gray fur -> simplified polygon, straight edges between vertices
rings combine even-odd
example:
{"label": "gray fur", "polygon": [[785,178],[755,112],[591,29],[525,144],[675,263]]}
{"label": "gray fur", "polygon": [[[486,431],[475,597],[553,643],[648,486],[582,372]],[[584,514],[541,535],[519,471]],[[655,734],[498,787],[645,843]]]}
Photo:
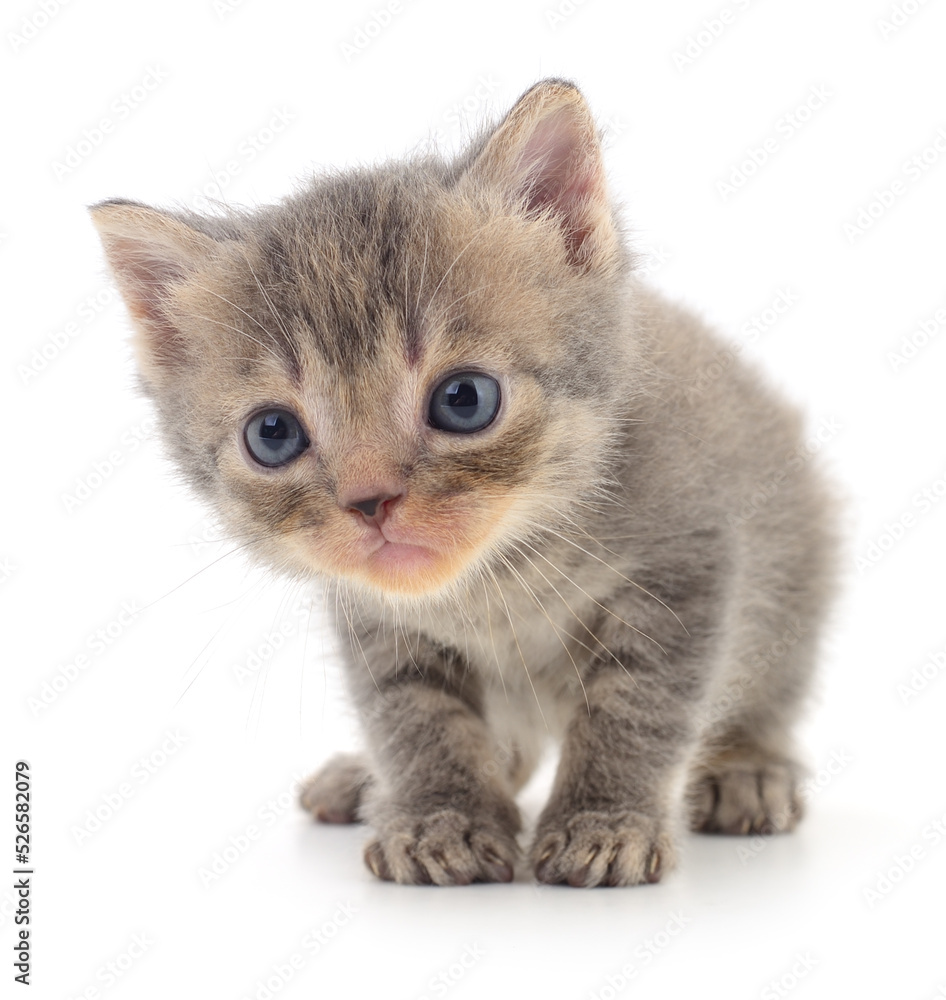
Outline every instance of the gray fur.
{"label": "gray fur", "polygon": [[[790,733],[805,702],[834,576],[833,503],[817,469],[802,449],[801,418],[739,359],[720,365],[726,347],[696,319],[661,299],[634,275],[605,194],[598,144],[584,99],[570,84],[548,80],[526,93],[503,123],[455,163],[426,160],[318,181],[281,205],[214,224],[112,201],[95,209],[108,256],[137,322],[144,380],[158,404],[167,441],[193,483],[261,559],[298,576],[321,578],[340,621],[351,692],[363,723],[366,753],[333,759],[303,792],[303,805],[324,822],[366,821],[373,830],[364,858],[378,877],[411,883],[459,884],[512,879],[521,825],[515,799],[551,739],[562,746],[557,776],[528,855],[537,879],[579,886],[654,882],[674,865],[681,826],[724,834],[789,830],[799,818],[797,758]],[[348,499],[360,490],[394,496],[400,505],[392,519],[447,552],[430,575],[406,580],[356,565],[363,523]],[[433,432],[424,423],[425,394],[442,374],[472,365],[500,374],[505,398],[496,426],[462,440]],[[292,467],[263,474],[239,451],[240,428],[255,406],[276,402],[295,408],[315,443]]]}

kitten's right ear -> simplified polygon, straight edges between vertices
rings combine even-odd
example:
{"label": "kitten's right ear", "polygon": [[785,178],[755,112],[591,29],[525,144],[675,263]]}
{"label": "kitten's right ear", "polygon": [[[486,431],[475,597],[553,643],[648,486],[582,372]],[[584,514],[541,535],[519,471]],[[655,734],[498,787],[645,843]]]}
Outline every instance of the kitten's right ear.
{"label": "kitten's right ear", "polygon": [[560,223],[570,264],[581,269],[614,266],[618,258],[619,241],[607,193],[600,143],[593,117],[579,89],[566,80],[550,79],[538,83],[524,93],[488,140],[466,173],[467,180],[503,190],[512,201],[530,212],[549,212]]}
{"label": "kitten's right ear", "polygon": [[111,200],[92,206],[90,212],[103,244],[108,263],[139,333],[138,344],[139,362],[146,377],[152,379],[186,363],[188,352],[186,343],[175,321],[171,300],[174,290],[214,254],[219,246],[215,240],[174,217],[143,205],[127,201]]}

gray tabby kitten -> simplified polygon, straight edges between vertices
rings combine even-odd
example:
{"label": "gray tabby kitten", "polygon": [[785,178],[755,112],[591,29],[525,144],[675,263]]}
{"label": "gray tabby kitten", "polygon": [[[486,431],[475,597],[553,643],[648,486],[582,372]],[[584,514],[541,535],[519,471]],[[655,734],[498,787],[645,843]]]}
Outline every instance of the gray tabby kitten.
{"label": "gray tabby kitten", "polygon": [[675,864],[681,819],[694,830],[742,834],[792,829],[800,816],[797,766],[790,731],[805,698],[832,576],[833,530],[829,495],[802,448],[800,417],[742,363],[693,317],[664,301],[637,278],[609,201],[595,124],[580,92],[568,82],[547,79],[525,93],[500,125],[454,161],[427,157],[322,177],[276,206],[211,218],[107,200],[92,210],[108,259],[135,323],[142,381],[156,404],[166,444],[193,485],[258,559],[298,578],[319,579],[342,616],[348,679],[364,728],[366,753],[334,758],[306,787],[302,802],[322,822],[367,821],[373,832],[364,859],[379,878],[442,885],[512,880],[520,822],[515,799],[551,736],[562,743],[557,775],[531,844],[530,867],[541,882],[613,886],[655,882]]}

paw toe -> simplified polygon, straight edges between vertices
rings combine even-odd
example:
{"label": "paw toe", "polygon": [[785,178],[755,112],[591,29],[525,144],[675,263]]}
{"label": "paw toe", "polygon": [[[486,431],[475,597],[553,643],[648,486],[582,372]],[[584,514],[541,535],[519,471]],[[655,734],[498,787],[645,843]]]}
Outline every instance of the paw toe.
{"label": "paw toe", "polygon": [[766,834],[789,831],[794,828],[801,816],[801,805],[798,796],[794,769],[788,765],[773,763],[732,765],[714,770],[701,776],[689,790],[690,818],[691,829],[701,832],[735,835]]}
{"label": "paw toe", "polygon": [[339,754],[331,759],[323,768],[306,781],[300,793],[300,804],[320,822],[341,824],[358,822],[358,811],[364,792],[371,780],[371,776],[360,756],[349,754]]}
{"label": "paw toe", "polygon": [[575,887],[640,885],[659,881],[664,870],[672,866],[674,851],[672,842],[659,821],[636,813],[607,814],[586,812],[573,817],[554,829],[548,830],[537,839],[532,855],[537,879],[548,884],[566,884]]}
{"label": "paw toe", "polygon": [[393,824],[365,848],[365,861],[372,872],[380,878],[407,884],[433,884],[443,886],[467,885],[473,882],[508,882],[512,880],[517,847],[514,837],[485,825],[480,825],[461,813],[449,809],[417,819]]}

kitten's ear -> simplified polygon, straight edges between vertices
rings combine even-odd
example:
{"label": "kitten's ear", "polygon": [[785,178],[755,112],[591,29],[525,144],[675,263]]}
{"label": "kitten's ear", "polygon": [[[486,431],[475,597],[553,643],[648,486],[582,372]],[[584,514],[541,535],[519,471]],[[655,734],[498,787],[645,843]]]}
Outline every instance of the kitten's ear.
{"label": "kitten's ear", "polygon": [[490,138],[466,174],[473,181],[503,188],[511,198],[530,211],[548,209],[561,220],[569,258],[573,264],[582,268],[613,264],[619,243],[608,199],[599,139],[592,115],[579,89],[564,80],[545,80],[532,87],[518,101]]}
{"label": "kitten's ear", "polygon": [[107,259],[139,334],[139,360],[146,377],[158,376],[187,363],[187,345],[175,321],[170,299],[176,287],[211,257],[219,246],[215,240],[174,217],[140,204],[118,200],[102,202],[90,208],[93,221],[101,238]]}

